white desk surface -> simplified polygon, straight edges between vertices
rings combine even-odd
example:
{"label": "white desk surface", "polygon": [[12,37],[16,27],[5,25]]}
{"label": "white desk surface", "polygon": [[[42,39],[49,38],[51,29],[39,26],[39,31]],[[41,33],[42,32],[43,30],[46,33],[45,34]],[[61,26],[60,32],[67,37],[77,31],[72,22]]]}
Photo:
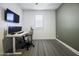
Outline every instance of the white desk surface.
{"label": "white desk surface", "polygon": [[24,32],[20,34],[17,33],[12,35],[11,34],[7,34],[6,37],[20,37],[26,34],[28,32]]}

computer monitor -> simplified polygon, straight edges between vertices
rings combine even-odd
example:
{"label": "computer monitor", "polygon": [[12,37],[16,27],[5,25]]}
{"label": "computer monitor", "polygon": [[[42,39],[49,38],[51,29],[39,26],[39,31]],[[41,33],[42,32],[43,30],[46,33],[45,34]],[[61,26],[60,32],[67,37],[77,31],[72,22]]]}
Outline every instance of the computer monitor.
{"label": "computer monitor", "polygon": [[8,34],[15,34],[17,32],[22,31],[22,27],[20,26],[9,26],[8,29]]}

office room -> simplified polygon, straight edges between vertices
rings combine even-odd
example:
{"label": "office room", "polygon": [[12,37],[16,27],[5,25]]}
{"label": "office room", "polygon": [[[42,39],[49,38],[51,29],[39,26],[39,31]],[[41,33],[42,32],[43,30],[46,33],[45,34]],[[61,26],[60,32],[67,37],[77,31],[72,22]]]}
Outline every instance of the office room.
{"label": "office room", "polygon": [[79,37],[79,25],[78,27],[79,23],[79,3],[0,3],[0,56],[78,56],[79,54],[79,39],[78,41]]}

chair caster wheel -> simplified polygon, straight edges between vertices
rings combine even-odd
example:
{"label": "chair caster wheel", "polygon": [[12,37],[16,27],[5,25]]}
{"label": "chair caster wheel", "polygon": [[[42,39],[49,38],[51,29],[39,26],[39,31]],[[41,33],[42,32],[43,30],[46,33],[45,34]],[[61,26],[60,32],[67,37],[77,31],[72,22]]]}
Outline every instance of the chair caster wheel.
{"label": "chair caster wheel", "polygon": [[27,50],[29,50],[29,47],[27,47]]}
{"label": "chair caster wheel", "polygon": [[33,47],[35,47],[34,44]]}

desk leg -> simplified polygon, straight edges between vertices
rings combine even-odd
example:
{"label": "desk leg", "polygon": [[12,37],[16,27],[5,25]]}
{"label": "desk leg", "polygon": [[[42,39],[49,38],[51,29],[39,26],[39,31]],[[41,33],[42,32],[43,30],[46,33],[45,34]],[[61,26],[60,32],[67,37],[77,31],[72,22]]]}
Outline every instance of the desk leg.
{"label": "desk leg", "polygon": [[20,52],[16,52],[16,48],[15,37],[13,37],[13,54],[23,54]]}
{"label": "desk leg", "polygon": [[15,45],[15,37],[13,37],[13,53],[15,53],[16,48],[15,47],[16,43]]}

